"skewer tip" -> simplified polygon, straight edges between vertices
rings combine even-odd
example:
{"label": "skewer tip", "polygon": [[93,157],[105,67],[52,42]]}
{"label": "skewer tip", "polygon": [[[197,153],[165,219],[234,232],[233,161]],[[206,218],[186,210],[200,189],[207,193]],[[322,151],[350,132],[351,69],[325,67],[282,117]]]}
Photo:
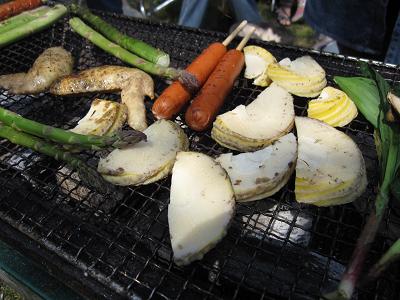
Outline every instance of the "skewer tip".
{"label": "skewer tip", "polygon": [[255,31],[256,29],[254,26],[243,38],[242,40],[236,48],[236,50],[241,51],[247,43],[250,38]]}

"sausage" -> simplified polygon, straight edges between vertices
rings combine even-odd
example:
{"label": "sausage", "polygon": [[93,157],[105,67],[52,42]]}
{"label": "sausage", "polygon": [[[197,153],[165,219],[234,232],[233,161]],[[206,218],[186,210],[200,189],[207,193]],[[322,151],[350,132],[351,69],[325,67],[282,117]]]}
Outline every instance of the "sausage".
{"label": "sausage", "polygon": [[0,5],[0,21],[3,20],[20,13],[24,11],[32,9],[42,5],[42,1],[40,0],[17,0],[15,1],[11,1]]}
{"label": "sausage", "polygon": [[[167,87],[155,102],[152,107],[152,112],[157,119],[172,119],[191,98],[191,94],[179,81],[175,81],[168,87]],[[200,86],[202,86],[216,66],[227,50],[225,46],[221,43],[216,42],[208,46],[185,70],[194,75],[198,81]]]}
{"label": "sausage", "polygon": [[226,97],[233,87],[234,82],[239,75],[244,65],[244,55],[240,50],[232,49],[227,52],[223,57],[187,110],[185,116],[185,120],[187,125],[194,130],[198,131],[202,131],[208,128],[214,120]]}

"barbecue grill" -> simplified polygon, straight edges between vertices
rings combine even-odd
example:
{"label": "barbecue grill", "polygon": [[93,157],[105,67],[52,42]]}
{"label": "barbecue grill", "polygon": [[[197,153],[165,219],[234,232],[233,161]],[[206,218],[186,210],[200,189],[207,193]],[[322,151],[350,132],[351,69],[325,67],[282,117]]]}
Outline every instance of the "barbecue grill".
{"label": "barbecue grill", "polygon": [[[320,208],[298,204],[294,199],[294,178],[280,192],[264,200],[238,204],[235,216],[226,237],[201,260],[182,268],[173,264],[167,218],[170,178],[146,186],[132,187],[116,187],[113,196],[101,195],[82,184],[62,163],[2,140],[0,142],[0,237],[39,263],[82,295],[92,298],[169,299],[317,299],[323,292],[336,286],[349,260],[360,232],[373,202],[377,183],[377,161],[371,125],[361,115],[342,130],[354,139],[362,151],[366,162],[369,182],[367,190],[355,203],[336,207]],[[0,69],[2,74],[26,71],[41,52],[49,47],[60,45],[72,52],[75,62],[75,70],[107,64],[123,64],[119,60],[109,55],[71,31],[66,17],[50,28],[3,49],[0,53]],[[187,28],[101,13],[106,20],[127,33],[162,49],[170,54],[173,67],[184,67],[212,42],[224,40],[223,33]],[[2,90],[0,94],[0,105],[27,117],[47,124],[64,128],[72,128],[88,109],[93,98],[118,99],[118,94],[104,94],[70,97],[56,97],[46,93],[35,96],[11,95]],[[329,84],[333,84],[333,75],[355,75],[359,73],[357,59],[252,40],[250,44],[264,46],[279,59],[311,54],[326,71]],[[354,299],[400,299],[400,264],[394,264],[373,284],[358,289]],[[392,205],[389,209],[367,260],[367,264],[374,262],[400,235],[400,209]],[[215,156],[228,151],[212,140],[209,131],[197,134],[186,127],[180,114],[176,120],[184,129],[190,140],[190,149]],[[221,111],[227,111],[240,104],[248,104],[263,90],[241,76]],[[398,82],[400,78],[400,68],[372,62],[377,70],[388,80]],[[307,100],[295,97],[296,115],[306,115]],[[85,151],[80,155],[91,164],[96,164],[98,154]],[[168,85],[159,78],[154,78],[158,94]],[[76,185],[72,191],[62,188],[62,180],[70,180]],[[149,123],[154,121],[150,111],[152,100],[146,102]],[[77,197],[80,188],[89,189],[83,197]]]}

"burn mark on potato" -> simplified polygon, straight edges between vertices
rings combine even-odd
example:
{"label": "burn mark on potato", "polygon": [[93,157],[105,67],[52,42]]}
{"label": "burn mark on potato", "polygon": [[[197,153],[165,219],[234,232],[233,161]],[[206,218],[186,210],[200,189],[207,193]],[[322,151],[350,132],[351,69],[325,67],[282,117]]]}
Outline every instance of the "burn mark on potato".
{"label": "burn mark on potato", "polygon": [[255,183],[257,184],[266,183],[270,181],[270,178],[266,177],[258,177],[260,178],[256,178]]}
{"label": "burn mark on potato", "polygon": [[235,180],[234,185],[241,185],[239,184],[243,181],[241,180],[237,179],[239,180]]}
{"label": "burn mark on potato", "polygon": [[126,171],[121,167],[118,168],[114,170],[110,170],[112,169],[107,170],[104,174],[106,175],[115,176],[120,176]]}

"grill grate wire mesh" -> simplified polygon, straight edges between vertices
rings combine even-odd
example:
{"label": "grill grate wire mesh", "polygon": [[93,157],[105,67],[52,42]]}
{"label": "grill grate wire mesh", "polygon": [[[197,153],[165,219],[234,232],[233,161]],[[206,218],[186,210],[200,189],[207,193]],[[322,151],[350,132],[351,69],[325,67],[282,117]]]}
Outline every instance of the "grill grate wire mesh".
{"label": "grill grate wire mesh", "polygon": [[[116,196],[112,198],[99,195],[83,186],[63,164],[36,153],[14,145],[4,140],[0,140],[0,219],[23,234],[26,240],[33,242],[50,253],[57,255],[66,264],[70,264],[79,272],[110,290],[116,298],[138,296],[144,299],[196,298],[239,299],[247,297],[253,299],[315,299],[324,291],[335,286],[349,259],[374,197],[374,188],[377,182],[376,171],[377,165],[371,126],[360,116],[343,130],[358,143],[366,161],[369,183],[366,193],[353,204],[330,208],[322,208],[300,205],[294,201],[294,179],[280,192],[265,200],[238,204],[236,214],[226,237],[201,260],[186,267],[179,267],[173,264],[167,222],[170,178],[145,186],[124,188],[116,187]],[[1,50],[0,55],[0,73],[4,74],[26,71],[41,52],[48,47],[61,45],[72,53],[75,59],[75,70],[106,64],[122,64],[119,60],[105,53],[71,31],[65,18],[48,29]],[[223,39],[224,34],[155,23],[104,13],[106,19],[129,34],[152,44],[170,53],[173,66],[184,67],[211,42]],[[47,124],[65,128],[72,128],[78,119],[83,116],[94,98],[118,99],[118,95],[102,94],[63,98],[44,94],[33,96],[11,95],[0,89],[0,105],[30,118]],[[313,56],[326,70],[328,82],[333,85],[333,75],[356,75],[358,71],[355,59],[256,41],[250,43],[267,47],[279,60],[285,57],[293,58],[307,54]],[[357,291],[356,299],[400,299],[400,267],[396,263],[377,282]],[[389,209],[367,262],[374,262],[391,244],[400,233],[400,210],[398,206]],[[239,104],[250,102],[263,90],[241,76],[221,111],[229,110]],[[190,149],[214,156],[228,151],[211,140],[209,131],[201,134],[193,132],[182,123],[180,114],[176,121],[182,125],[190,140]],[[394,82],[400,82],[400,68],[375,64],[376,68],[388,79]],[[296,115],[305,115],[306,99],[295,98]],[[66,180],[75,182],[75,189],[68,191],[62,189],[61,182]],[[154,78],[158,95],[167,85],[161,78]],[[87,152],[81,155],[90,163],[97,162],[97,154]],[[149,99],[146,103],[149,122],[154,121],[150,113],[151,103]],[[82,188],[86,191],[79,201],[77,197]]]}

